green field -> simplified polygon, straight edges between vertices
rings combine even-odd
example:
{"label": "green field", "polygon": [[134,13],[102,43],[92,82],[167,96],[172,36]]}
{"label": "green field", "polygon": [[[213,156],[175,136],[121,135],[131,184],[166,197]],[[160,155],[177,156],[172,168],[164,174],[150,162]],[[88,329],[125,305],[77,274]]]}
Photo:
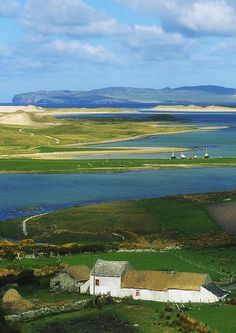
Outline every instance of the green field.
{"label": "green field", "polygon": [[72,265],[86,265],[92,268],[94,263],[94,260],[99,258],[107,260],[126,260],[130,262],[134,269],[143,270],[174,270],[182,272],[186,272],[209,273],[213,280],[219,280],[232,275],[236,274],[235,246],[231,248],[193,249],[185,249],[167,252],[115,252],[107,253],[85,254],[71,255],[63,257],[59,260],[55,258],[21,259],[21,261],[15,260],[11,262],[7,261],[0,262],[0,267],[22,269],[42,268],[43,267],[57,265],[61,263]]}
{"label": "green field", "polygon": [[[14,125],[0,125],[0,142],[1,140],[0,154],[13,156],[19,154],[32,154],[41,152],[41,147],[50,147],[51,152],[57,152],[58,148],[63,149],[65,145],[77,144],[84,145],[91,143],[98,143],[103,141],[107,141],[127,138],[127,139],[138,136],[168,133],[169,132],[176,132],[195,129],[195,127],[191,127],[180,125],[162,125],[156,122],[146,122],[111,120],[101,121],[81,119],[55,119],[54,117],[42,116],[31,114],[27,114],[26,123],[29,121],[28,125]],[[14,118],[14,113],[10,115]]]}
{"label": "green field", "polygon": [[[206,160],[201,159],[197,160],[178,160],[174,161],[167,159],[97,159],[75,160],[55,160],[49,159],[45,160],[31,159],[0,159],[0,173],[70,173],[117,172],[141,169],[169,168],[184,167],[231,167],[236,166],[236,157],[231,158],[224,158],[222,159],[218,158]],[[48,150],[46,148],[41,148],[38,149]]]}
{"label": "green field", "polygon": [[[166,304],[153,302],[125,300],[121,303],[111,305],[107,305],[100,308],[86,308],[77,312],[73,312],[54,316],[50,316],[29,322],[19,324],[22,333],[41,333],[45,332],[56,333],[71,333],[72,331],[76,333],[100,332],[121,333],[125,332],[130,333],[152,333],[156,332],[167,333],[177,333],[179,328],[181,323],[176,316],[178,308],[170,312],[165,311]],[[203,273],[209,273],[214,280],[220,280],[226,276],[236,274],[235,248],[220,248],[216,249],[206,249],[196,250],[186,249],[167,252],[121,252],[94,254],[85,254],[62,257],[60,261],[54,258],[24,259],[20,261],[6,262],[1,262],[0,267],[28,268],[36,268],[65,263],[71,265],[85,264],[92,268],[95,259],[100,258],[108,260],[128,260],[134,269],[147,270],[172,270]],[[197,320],[201,323],[206,323],[212,332],[227,333],[234,333],[236,324],[235,315],[235,306],[218,304],[205,305],[195,304],[188,305],[183,313]],[[26,287],[18,289],[23,297],[41,306],[59,302],[66,302],[81,299],[79,295],[64,293],[52,293],[48,291],[48,286],[40,287],[38,284],[37,287]],[[184,332],[198,333],[196,331],[185,330]],[[224,273],[221,271],[224,266]]]}
{"label": "green field", "polygon": [[[53,212],[46,215],[38,216],[27,222],[27,227],[28,237],[40,242],[46,242],[60,244],[75,242],[82,243],[105,243],[109,242],[116,243],[132,243],[134,247],[141,246],[140,243],[146,243],[151,247],[163,247],[163,244],[170,245],[174,243],[183,244],[191,246],[198,240],[197,247],[201,238],[210,243],[214,240],[222,239],[228,242],[228,237],[210,214],[207,208],[210,203],[218,201],[223,201],[226,195],[225,192],[214,199],[214,194],[202,196],[185,196],[138,200],[106,203],[86,206],[78,206],[64,209]],[[12,237],[18,239],[24,239],[22,223],[25,218],[18,218],[0,222],[0,234],[5,237]],[[231,198],[236,194],[231,193]]]}
{"label": "green field", "polygon": [[[101,332],[108,333],[153,333],[155,332],[166,333],[189,332],[196,333],[196,330],[179,330],[183,325],[176,315],[179,310],[175,310],[170,312],[166,311],[166,304],[151,302],[144,302],[127,300],[119,304],[111,305],[106,305],[99,309],[84,309],[78,312],[71,313],[53,316],[48,318],[43,318],[34,322],[24,323],[21,327],[22,332],[27,333],[39,333],[43,332],[58,333],[86,333],[90,332],[97,333]],[[227,333],[231,333],[235,332],[236,327],[235,310],[235,306],[215,304],[217,305],[191,305],[184,313],[194,319],[198,320],[199,323],[204,323],[210,328],[211,332]]]}

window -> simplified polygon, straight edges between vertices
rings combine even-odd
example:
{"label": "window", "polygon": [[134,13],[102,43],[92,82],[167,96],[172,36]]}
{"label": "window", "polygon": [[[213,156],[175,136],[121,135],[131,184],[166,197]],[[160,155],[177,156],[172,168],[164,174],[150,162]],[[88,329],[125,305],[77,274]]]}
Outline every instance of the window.
{"label": "window", "polygon": [[100,283],[99,279],[96,279],[95,281],[95,285],[98,286],[100,285]]}
{"label": "window", "polygon": [[140,295],[140,290],[136,290],[136,296],[139,297]]}

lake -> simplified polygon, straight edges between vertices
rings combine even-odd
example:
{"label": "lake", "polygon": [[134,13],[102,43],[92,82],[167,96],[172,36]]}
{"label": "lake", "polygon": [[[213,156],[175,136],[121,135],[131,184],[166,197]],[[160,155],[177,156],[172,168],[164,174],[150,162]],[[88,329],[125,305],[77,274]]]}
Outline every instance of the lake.
{"label": "lake", "polygon": [[64,207],[76,205],[82,205],[101,202],[148,198],[187,193],[223,191],[236,189],[236,168],[201,168],[197,169],[169,169],[141,171],[121,173],[99,174],[52,174],[48,175],[0,174],[0,220],[20,216],[31,215],[38,213],[52,211]]}

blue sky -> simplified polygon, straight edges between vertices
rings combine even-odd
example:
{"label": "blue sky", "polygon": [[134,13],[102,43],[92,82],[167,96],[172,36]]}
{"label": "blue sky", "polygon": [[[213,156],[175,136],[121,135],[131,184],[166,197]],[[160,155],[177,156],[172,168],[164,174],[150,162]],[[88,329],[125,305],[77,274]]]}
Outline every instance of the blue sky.
{"label": "blue sky", "polygon": [[14,94],[28,91],[65,89],[76,90],[86,90],[108,86],[127,86],[160,88],[168,86],[173,87],[187,85],[212,84],[236,87],[235,81],[236,51],[236,0],[230,0],[42,0],[0,0],[0,102],[8,102]]}

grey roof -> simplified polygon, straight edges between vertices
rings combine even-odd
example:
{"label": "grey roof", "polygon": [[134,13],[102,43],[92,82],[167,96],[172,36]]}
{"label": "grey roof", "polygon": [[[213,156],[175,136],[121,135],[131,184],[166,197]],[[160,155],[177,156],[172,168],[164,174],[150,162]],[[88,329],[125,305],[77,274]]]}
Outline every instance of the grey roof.
{"label": "grey roof", "polygon": [[223,290],[218,286],[213,283],[208,283],[210,284],[204,285],[204,288],[211,292],[212,293],[216,296],[220,298],[227,296],[229,294],[228,292]]}
{"label": "grey roof", "polygon": [[[113,277],[120,277],[129,270],[131,269],[131,267],[128,261],[109,261],[98,259],[95,265],[95,274],[96,276]],[[93,275],[94,271],[92,268],[91,275]]]}

